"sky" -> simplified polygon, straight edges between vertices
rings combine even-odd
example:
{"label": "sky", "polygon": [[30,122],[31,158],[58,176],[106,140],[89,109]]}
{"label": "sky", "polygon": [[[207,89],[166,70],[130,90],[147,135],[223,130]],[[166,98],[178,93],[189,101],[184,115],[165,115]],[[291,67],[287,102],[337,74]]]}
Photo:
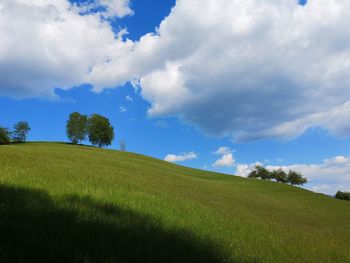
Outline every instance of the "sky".
{"label": "sky", "polygon": [[31,126],[29,141],[66,141],[65,126],[69,113],[76,111],[85,114],[99,113],[109,118],[117,133],[110,149],[119,149],[118,142],[124,139],[128,151],[140,153],[191,167],[246,177],[257,163],[270,169],[281,168],[299,171],[310,180],[303,188],[318,192],[333,195],[337,190],[350,191],[350,30],[350,2],[346,0],[247,0],[243,1],[221,0],[35,0],[0,0],[0,126],[11,128],[17,121],[26,120]]}

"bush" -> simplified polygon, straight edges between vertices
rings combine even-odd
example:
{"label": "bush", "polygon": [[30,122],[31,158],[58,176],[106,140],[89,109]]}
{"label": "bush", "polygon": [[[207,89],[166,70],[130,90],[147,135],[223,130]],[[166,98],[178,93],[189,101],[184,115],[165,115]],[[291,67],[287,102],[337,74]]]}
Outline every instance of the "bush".
{"label": "bush", "polygon": [[350,192],[344,192],[338,191],[335,196],[335,198],[339,199],[344,200],[350,201]]}
{"label": "bush", "polygon": [[0,144],[6,144],[10,143],[10,133],[7,128],[3,127],[0,127]]}

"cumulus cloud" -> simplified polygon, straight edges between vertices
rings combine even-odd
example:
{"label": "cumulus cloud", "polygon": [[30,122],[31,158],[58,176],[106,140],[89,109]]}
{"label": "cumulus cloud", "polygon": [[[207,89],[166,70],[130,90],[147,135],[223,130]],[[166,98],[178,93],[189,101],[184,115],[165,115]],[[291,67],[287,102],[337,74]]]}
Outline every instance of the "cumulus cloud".
{"label": "cumulus cloud", "polygon": [[350,132],[349,117],[350,85],[350,48],[347,44],[350,39],[349,16],[350,2],[345,0],[315,0],[302,7],[295,1],[281,1],[275,0],[263,1],[253,0],[241,1],[179,0],[169,16],[161,24],[157,34],[141,40],[140,44],[151,44],[155,53],[165,57],[166,64],[141,77],[142,94],[152,103],[149,113],[154,116],[165,115],[175,115],[201,128],[209,134],[219,136],[225,135],[232,136],[237,141],[249,141],[264,138],[294,138],[310,127],[319,126],[327,129],[337,136],[348,136]]}
{"label": "cumulus cloud", "polygon": [[[285,166],[273,166],[269,165],[265,167],[271,170],[281,168],[286,171],[293,170],[299,172],[308,178],[308,183],[304,187],[310,190],[327,194],[334,195],[338,190],[345,191],[350,191],[350,157],[342,156],[337,156],[329,159],[325,159],[322,163],[318,164],[297,164]],[[261,163],[256,163],[254,164],[238,164],[236,167],[236,174],[245,177],[254,169],[255,165],[264,165]]]}
{"label": "cumulus cloud", "polygon": [[[92,83],[96,92],[132,81],[133,85],[141,86],[141,95],[150,102],[149,116],[176,116],[213,136],[231,136],[237,141],[249,141],[266,138],[294,138],[313,126],[323,127],[341,138],[350,135],[350,48],[350,2],[346,0],[314,0],[301,7],[295,0],[269,0],[265,1],[253,0],[238,1],[224,0],[178,0],[168,17],[163,20],[155,32],[146,34],[137,41],[125,39],[125,28],[115,35],[107,21],[98,13],[82,14],[66,0],[43,1],[2,0],[0,6],[0,94],[14,97],[53,96],[55,87],[66,89],[82,83]],[[105,6],[105,16],[123,16],[132,13],[126,0],[97,0],[97,4]]]}
{"label": "cumulus cloud", "polygon": [[[122,41],[123,30],[116,36],[113,32],[108,22],[102,19],[100,13],[92,13],[81,16],[78,9],[66,0],[54,0],[50,1],[40,0],[31,1],[11,0],[1,0],[0,6],[0,95],[20,98],[35,97],[54,97],[54,88],[58,87],[64,89],[84,83],[91,83],[98,87],[106,85],[97,81],[93,83],[89,78],[95,67],[110,63],[112,57],[121,57],[125,54],[129,54],[130,41]],[[122,84],[126,80],[115,78],[114,85]],[[113,2],[123,2],[119,0]]]}
{"label": "cumulus cloud", "polygon": [[223,155],[229,154],[233,152],[234,151],[229,148],[230,147],[223,146],[221,147],[219,147],[214,153],[214,154]]}
{"label": "cumulus cloud", "polygon": [[256,163],[248,164],[237,164],[236,167],[236,175],[244,177],[247,177],[251,171],[252,172],[255,168],[257,166],[263,166],[263,163],[261,162],[254,162]]}
{"label": "cumulus cloud", "polygon": [[178,155],[172,154],[168,154],[164,159],[165,161],[172,162],[182,162],[188,160],[196,159],[198,156],[198,154],[194,152],[187,152],[189,153],[185,153]]}
{"label": "cumulus cloud", "polygon": [[222,157],[216,161],[215,162],[212,166],[216,168],[223,167],[231,167],[234,165],[235,161],[235,160],[232,153],[233,153],[233,149],[232,151],[229,147],[224,146],[220,147],[213,153],[217,155],[222,155]]}
{"label": "cumulus cloud", "polygon": [[78,13],[84,14],[94,12],[94,10],[98,10],[99,14],[106,18],[117,17],[121,18],[127,15],[132,15],[133,13],[129,6],[130,5],[129,0],[94,0],[96,1],[77,2],[73,2],[73,8],[74,8],[80,12]]}
{"label": "cumulus cloud", "polygon": [[228,153],[230,154],[225,154],[213,164],[213,167],[217,167],[215,168],[222,167],[232,167],[234,165],[235,161],[235,160],[232,153]]}

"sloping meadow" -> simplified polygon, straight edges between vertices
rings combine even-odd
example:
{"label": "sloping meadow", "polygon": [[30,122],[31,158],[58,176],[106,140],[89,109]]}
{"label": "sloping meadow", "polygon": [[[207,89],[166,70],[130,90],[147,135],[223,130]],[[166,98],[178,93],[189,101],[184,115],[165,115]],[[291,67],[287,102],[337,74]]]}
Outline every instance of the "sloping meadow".
{"label": "sloping meadow", "polygon": [[350,203],[287,185],[208,172],[187,168],[137,154],[57,143],[29,143],[0,147],[0,248],[1,262],[350,262]]}

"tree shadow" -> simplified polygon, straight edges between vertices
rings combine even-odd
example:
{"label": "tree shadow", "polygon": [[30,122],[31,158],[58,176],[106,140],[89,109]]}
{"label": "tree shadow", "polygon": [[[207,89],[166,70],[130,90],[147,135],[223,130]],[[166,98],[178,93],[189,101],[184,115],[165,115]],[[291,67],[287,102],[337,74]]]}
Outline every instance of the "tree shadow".
{"label": "tree shadow", "polygon": [[53,199],[44,191],[12,187],[0,185],[0,262],[156,262],[223,262],[218,247],[208,240],[200,240],[187,231],[165,229],[161,224],[152,218],[135,212],[131,210],[123,209],[111,204],[103,204],[88,198],[83,198],[76,196],[67,196],[59,200]]}

